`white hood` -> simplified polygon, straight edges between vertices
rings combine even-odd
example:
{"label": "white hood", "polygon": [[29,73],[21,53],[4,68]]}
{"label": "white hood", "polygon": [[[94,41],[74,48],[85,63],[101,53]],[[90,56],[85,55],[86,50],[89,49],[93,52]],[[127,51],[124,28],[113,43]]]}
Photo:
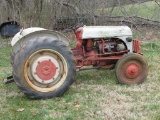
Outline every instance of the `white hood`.
{"label": "white hood", "polygon": [[132,36],[132,32],[130,28],[126,26],[86,26],[78,29],[81,30],[82,30],[82,39],[96,38],[100,38],[115,37],[123,37],[125,36],[130,37]]}

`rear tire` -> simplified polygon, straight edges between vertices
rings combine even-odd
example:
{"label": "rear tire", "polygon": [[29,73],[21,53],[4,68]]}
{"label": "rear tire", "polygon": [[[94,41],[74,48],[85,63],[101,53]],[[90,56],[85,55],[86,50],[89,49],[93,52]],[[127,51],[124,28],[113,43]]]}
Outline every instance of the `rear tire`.
{"label": "rear tire", "polygon": [[76,73],[76,67],[73,55],[71,51],[61,42],[50,39],[38,38],[40,39],[32,40],[28,41],[16,54],[14,57],[13,68],[13,76],[16,83],[22,92],[31,98],[42,99],[60,96],[65,92],[66,92],[72,83]]}
{"label": "rear tire", "polygon": [[125,54],[122,58],[120,58],[116,64],[115,71],[116,69],[115,74],[117,79],[119,83],[124,84],[139,84],[141,83],[146,79],[148,71],[148,65],[146,61],[143,56],[140,55],[135,53]]}

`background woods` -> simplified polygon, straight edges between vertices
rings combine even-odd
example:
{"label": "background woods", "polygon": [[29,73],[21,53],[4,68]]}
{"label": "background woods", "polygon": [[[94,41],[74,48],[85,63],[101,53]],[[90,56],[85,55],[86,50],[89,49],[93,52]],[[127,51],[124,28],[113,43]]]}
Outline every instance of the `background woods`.
{"label": "background woods", "polygon": [[139,25],[150,25],[159,26],[160,24],[160,1],[158,0],[26,0],[0,0],[1,1],[0,8],[1,13],[0,16],[0,23],[8,21],[15,21],[19,22],[22,27],[39,26],[47,28],[51,28],[51,30],[53,26],[56,29],[62,29],[73,25],[78,22],[83,22],[88,25],[104,25],[119,24],[117,25],[127,24],[136,26]]}

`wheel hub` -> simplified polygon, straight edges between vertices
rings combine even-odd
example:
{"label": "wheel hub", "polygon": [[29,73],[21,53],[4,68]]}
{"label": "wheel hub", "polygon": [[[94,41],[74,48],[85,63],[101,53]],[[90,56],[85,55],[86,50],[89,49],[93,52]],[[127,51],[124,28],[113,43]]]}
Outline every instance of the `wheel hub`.
{"label": "wheel hub", "polygon": [[54,76],[56,73],[56,67],[54,63],[49,60],[47,61],[46,59],[45,61],[39,62],[36,68],[36,73],[39,78],[43,80],[49,80],[53,78],[54,78]]}
{"label": "wheel hub", "polygon": [[126,67],[126,71],[124,72],[126,72],[126,76],[130,78],[133,78],[137,76],[139,72],[139,70],[138,66],[135,65],[135,64],[131,64]]}
{"label": "wheel hub", "polygon": [[60,67],[58,61],[54,58],[50,56],[49,56],[45,55],[47,56],[42,56],[32,62],[32,67],[31,67],[33,79],[34,78],[37,82],[45,84],[52,83],[59,75],[60,71]]}

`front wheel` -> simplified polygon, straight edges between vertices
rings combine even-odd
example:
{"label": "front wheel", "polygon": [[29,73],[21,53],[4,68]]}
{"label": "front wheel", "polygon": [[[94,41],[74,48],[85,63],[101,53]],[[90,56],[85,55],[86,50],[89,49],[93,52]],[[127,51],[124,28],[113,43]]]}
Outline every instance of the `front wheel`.
{"label": "front wheel", "polygon": [[121,59],[119,59],[116,65],[115,70],[116,77],[119,83],[126,84],[139,84],[141,83],[146,79],[148,71],[148,65],[146,61],[143,56],[140,55],[135,53],[132,53],[124,55]]}
{"label": "front wheel", "polygon": [[71,51],[61,42],[50,39],[49,39],[40,38],[35,40],[31,40],[24,45],[19,51],[16,55],[14,59],[13,70],[13,76],[16,83],[23,93],[24,93],[31,98],[37,98],[42,99],[60,96],[61,95],[65,92],[66,92],[69,87],[73,82],[74,77],[76,72],[75,72],[76,67],[75,66],[74,58]]}

